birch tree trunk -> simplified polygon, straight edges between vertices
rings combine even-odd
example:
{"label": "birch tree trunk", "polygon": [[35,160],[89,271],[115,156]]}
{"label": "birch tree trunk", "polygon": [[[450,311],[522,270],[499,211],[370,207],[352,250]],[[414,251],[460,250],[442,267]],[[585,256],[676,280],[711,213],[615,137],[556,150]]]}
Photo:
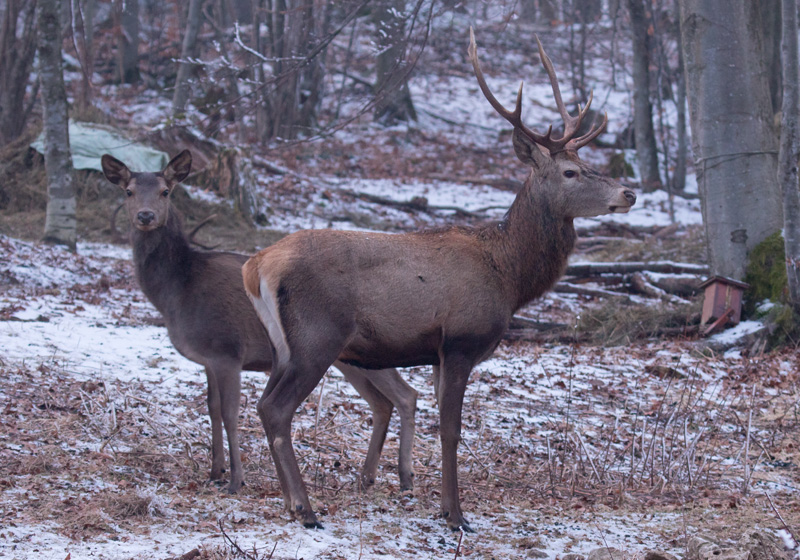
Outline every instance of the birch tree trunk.
{"label": "birch tree trunk", "polygon": [[783,190],[784,234],[789,301],[796,311],[800,312],[800,184],[798,180],[798,166],[800,162],[800,99],[798,73],[799,58],[798,51],[798,39],[797,0],[782,0],[782,48],[783,80],[782,111],[778,180]]}
{"label": "birch tree trunk", "polygon": [[712,273],[739,279],[743,279],[749,251],[783,226],[781,190],[775,179],[777,171],[777,137],[775,132],[757,3],[722,0],[681,0],[680,21],[695,163]]}
{"label": "birch tree trunk", "polygon": [[76,247],[76,201],[68,132],[68,112],[66,92],[64,85],[61,47],[62,39],[60,14],[61,0],[39,0],[37,21],[39,32],[38,53],[43,112],[44,156],[48,187],[48,199],[43,240],[48,242],[65,245],[74,251]]}
{"label": "birch tree trunk", "polygon": [[634,134],[637,159],[642,185],[651,189],[657,188],[661,184],[658,166],[658,161],[650,95],[650,37],[648,33],[649,20],[642,0],[628,0],[628,7],[631,19],[633,51],[634,113]]}

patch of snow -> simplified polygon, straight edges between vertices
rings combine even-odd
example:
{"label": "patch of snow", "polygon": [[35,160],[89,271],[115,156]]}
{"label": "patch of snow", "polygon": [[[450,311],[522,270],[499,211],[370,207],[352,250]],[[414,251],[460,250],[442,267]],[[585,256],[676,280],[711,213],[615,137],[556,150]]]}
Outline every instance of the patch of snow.
{"label": "patch of snow", "polygon": [[741,321],[739,324],[729,329],[725,330],[710,337],[709,340],[723,345],[733,343],[748,335],[759,331],[765,328],[763,322],[756,320]]}

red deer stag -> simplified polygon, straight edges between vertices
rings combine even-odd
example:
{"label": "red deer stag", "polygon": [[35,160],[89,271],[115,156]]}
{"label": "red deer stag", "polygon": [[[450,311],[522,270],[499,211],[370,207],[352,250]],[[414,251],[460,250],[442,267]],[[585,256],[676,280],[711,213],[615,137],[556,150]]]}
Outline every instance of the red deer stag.
{"label": "red deer stag", "polygon": [[[132,173],[125,164],[109,155],[102,156],[102,168],[107,179],[126,193],[125,205],[132,227],[133,256],[137,280],[146,296],[163,315],[172,344],[185,357],[205,367],[208,386],[208,406],[212,427],[212,480],[221,479],[225,464],[222,431],[224,425],[228,440],[231,472],[227,491],[234,494],[244,484],[237,427],[241,388],[240,370],[265,371],[272,368],[272,356],[267,333],[244,291],[241,269],[248,256],[216,251],[202,252],[192,249],[183,231],[180,218],[170,203],[170,193],[189,173],[192,159],[189,151],[183,151],[170,161],[162,173]],[[373,414],[373,432],[361,479],[366,487],[373,483],[393,407],[397,406],[401,420],[399,474],[402,488],[411,488],[413,484],[412,455],[416,393],[393,368],[368,374],[356,367],[338,362],[336,366],[369,404]]]}
{"label": "red deer stag", "polygon": [[290,429],[293,413],[320,380],[329,365],[336,359],[368,369],[434,364],[442,450],[442,514],[450,528],[472,531],[462,515],[458,494],[457,459],[464,391],[472,368],[495,350],[516,309],[547,292],[562,274],[576,239],[573,218],[627,212],[635,202],[634,192],[601,175],[579,159],[576,151],[599,135],[608,120],[581,137],[574,137],[590,103],[575,118],[569,115],[561,99],[555,71],[539,43],[540,58],[547,71],[565,127],[562,137],[552,138],[552,128],[542,135],[521,123],[521,87],[514,112],[504,109],[489,91],[479,65],[471,31],[469,53],[481,90],[497,112],[513,125],[513,144],[518,158],[532,168],[529,177],[502,221],[478,227],[454,227],[403,234],[386,234],[325,230],[299,231],[258,253],[243,266],[245,287],[273,342],[274,369],[257,408],[266,433],[288,510],[307,527],[319,527],[293,452]]}

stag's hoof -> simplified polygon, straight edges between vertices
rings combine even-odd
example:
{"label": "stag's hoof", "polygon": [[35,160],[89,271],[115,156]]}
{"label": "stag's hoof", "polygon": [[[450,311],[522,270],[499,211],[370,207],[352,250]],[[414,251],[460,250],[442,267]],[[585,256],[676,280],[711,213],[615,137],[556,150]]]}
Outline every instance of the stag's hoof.
{"label": "stag's hoof", "polygon": [[375,483],[375,477],[370,475],[363,474],[359,477],[359,481],[361,488],[359,488],[363,491],[367,491],[373,488]]}
{"label": "stag's hoof", "polygon": [[462,531],[466,533],[475,533],[476,531],[472,529],[468,522],[460,514],[457,516],[451,516],[449,512],[446,511],[442,513],[442,517],[445,518],[448,528],[455,532],[458,531]]}
{"label": "stag's hoof", "polygon": [[314,529],[325,529],[317,519],[316,515],[311,508],[305,508],[302,504],[298,504],[290,511],[294,518],[301,522],[305,528]]}

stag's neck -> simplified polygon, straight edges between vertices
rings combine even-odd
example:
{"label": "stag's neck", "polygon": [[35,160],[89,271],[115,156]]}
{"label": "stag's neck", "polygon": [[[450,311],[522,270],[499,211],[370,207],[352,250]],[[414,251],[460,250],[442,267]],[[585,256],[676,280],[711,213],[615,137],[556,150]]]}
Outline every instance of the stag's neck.
{"label": "stag's neck", "polygon": [[185,287],[191,272],[191,267],[194,254],[182,229],[181,221],[174,211],[170,211],[166,225],[151,231],[143,232],[134,227],[132,237],[133,253],[137,279],[144,293],[168,321],[171,313]]}
{"label": "stag's neck", "polygon": [[503,261],[502,268],[508,271],[507,279],[511,297],[516,309],[541,296],[551,288],[563,274],[570,254],[574,248],[576,236],[572,218],[566,217],[557,193],[535,183],[537,179],[533,175],[517,196],[503,221],[496,226],[500,257]]}

